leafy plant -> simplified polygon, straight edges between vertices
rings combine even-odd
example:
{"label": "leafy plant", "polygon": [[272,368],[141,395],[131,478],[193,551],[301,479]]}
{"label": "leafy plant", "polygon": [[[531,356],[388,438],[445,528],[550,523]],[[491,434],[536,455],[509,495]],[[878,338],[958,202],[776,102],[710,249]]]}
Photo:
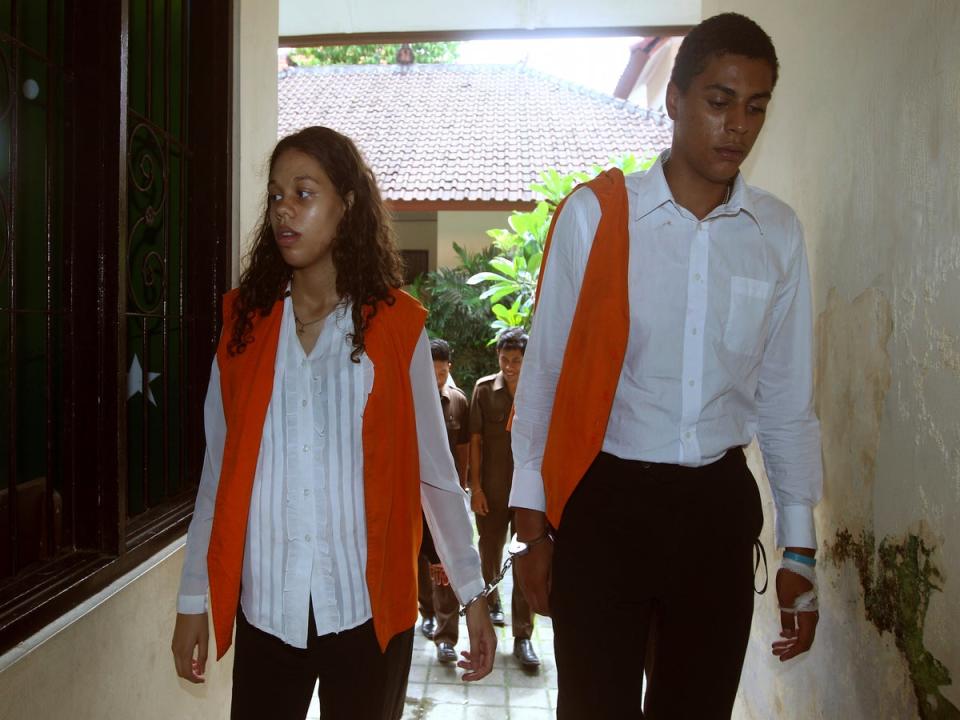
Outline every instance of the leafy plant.
{"label": "leafy plant", "polygon": [[655,160],[654,156],[638,159],[633,153],[611,158],[607,166],[595,165],[589,170],[562,174],[551,168],[540,173],[541,182],[531,185],[530,190],[543,197],[532,211],[514,211],[508,219],[509,229],[492,229],[487,231],[499,253],[488,261],[489,268],[471,275],[466,281],[470,286],[485,285],[478,298],[489,303],[494,318],[488,325],[495,332],[487,344],[495,343],[497,334],[507,327],[522,326],[529,329],[545,244],[551,221],[557,206],[578,184],[589,181],[607,168],[617,167],[627,174],[650,167]]}
{"label": "leafy plant", "polygon": [[420,300],[429,311],[426,326],[429,337],[446,339],[453,351],[453,375],[459,387],[469,396],[476,380],[480,377],[496,371],[496,360],[487,345],[491,312],[489,304],[481,297],[483,288],[467,285],[467,279],[487,266],[498,251],[491,245],[480,252],[472,253],[454,242],[453,247],[460,263],[454,268],[442,268],[420,275],[410,289],[411,293]]}
{"label": "leafy plant", "polygon": [[[290,60],[298,66],[307,66],[345,64],[357,65],[376,64],[391,64],[396,62],[397,53],[401,46],[397,44],[388,44],[382,45],[369,44],[365,45],[332,45],[308,48],[293,48],[289,55]],[[459,42],[438,42],[412,43],[411,48],[415,61],[421,64],[454,62],[459,56]]]}

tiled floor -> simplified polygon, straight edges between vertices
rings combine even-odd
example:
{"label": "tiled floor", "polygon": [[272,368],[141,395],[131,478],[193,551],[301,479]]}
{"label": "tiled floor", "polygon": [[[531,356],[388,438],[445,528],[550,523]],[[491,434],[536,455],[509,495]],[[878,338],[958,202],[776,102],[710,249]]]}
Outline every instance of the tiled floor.
{"label": "tiled floor", "polygon": [[[465,683],[459,679],[463,672],[452,665],[437,664],[434,643],[426,639],[417,628],[403,720],[547,720],[555,717],[557,693],[557,676],[553,650],[553,632],[550,619],[537,616],[532,640],[536,651],[542,660],[537,672],[526,672],[512,655],[513,641],[510,626],[509,607],[512,579],[509,574],[500,587],[507,615],[507,627],[497,628],[498,646],[494,668],[490,675],[479,682]],[[470,648],[465,624],[461,620],[457,652]],[[318,703],[315,696],[306,720],[320,719]]]}

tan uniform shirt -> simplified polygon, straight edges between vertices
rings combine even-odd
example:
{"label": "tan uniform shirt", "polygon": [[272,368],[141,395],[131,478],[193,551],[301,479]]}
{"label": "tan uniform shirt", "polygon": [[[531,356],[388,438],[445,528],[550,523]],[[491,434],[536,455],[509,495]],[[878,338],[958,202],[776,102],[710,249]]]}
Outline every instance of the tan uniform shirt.
{"label": "tan uniform shirt", "polygon": [[468,443],[470,439],[469,414],[469,405],[465,394],[458,388],[444,385],[440,390],[440,396],[441,406],[451,452],[456,462],[457,455],[455,450],[457,446]]}
{"label": "tan uniform shirt", "polygon": [[507,507],[512,482],[513,464],[510,434],[506,427],[513,401],[502,372],[479,379],[476,383],[470,405],[469,433],[482,435],[481,486],[491,509]]}

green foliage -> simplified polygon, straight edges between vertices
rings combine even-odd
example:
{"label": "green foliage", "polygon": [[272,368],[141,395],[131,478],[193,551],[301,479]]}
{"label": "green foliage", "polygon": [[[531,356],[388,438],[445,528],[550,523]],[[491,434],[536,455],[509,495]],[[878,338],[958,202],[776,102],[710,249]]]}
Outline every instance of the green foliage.
{"label": "green foliage", "polygon": [[[401,46],[397,44],[371,45],[336,45],[308,48],[293,48],[288,58],[296,65],[305,67],[310,66],[343,64],[356,65],[379,64],[392,64],[396,62],[397,53]],[[459,56],[459,42],[429,42],[425,43],[412,43],[411,46],[416,64],[453,63]]]}
{"label": "green foliage", "polygon": [[481,297],[483,289],[466,284],[468,278],[485,268],[498,251],[492,246],[479,253],[471,253],[455,243],[453,247],[459,259],[459,266],[452,268],[441,268],[421,275],[410,289],[411,293],[420,300],[429,311],[426,326],[429,337],[446,339],[453,351],[453,375],[458,385],[469,397],[476,379],[497,370],[496,356],[487,346],[490,311],[489,304]]}
{"label": "green foliage", "polygon": [[479,297],[490,304],[494,317],[489,326],[495,332],[488,342],[494,343],[499,332],[510,326],[522,326],[529,329],[546,238],[556,207],[578,184],[589,181],[607,168],[618,167],[626,174],[649,168],[655,160],[653,156],[638,160],[632,153],[611,159],[607,166],[595,165],[589,170],[563,174],[551,169],[539,173],[541,182],[531,185],[531,190],[543,197],[531,212],[514,211],[508,220],[509,229],[494,229],[487,231],[499,253],[488,262],[489,268],[474,274],[467,279],[467,284],[486,286]]}

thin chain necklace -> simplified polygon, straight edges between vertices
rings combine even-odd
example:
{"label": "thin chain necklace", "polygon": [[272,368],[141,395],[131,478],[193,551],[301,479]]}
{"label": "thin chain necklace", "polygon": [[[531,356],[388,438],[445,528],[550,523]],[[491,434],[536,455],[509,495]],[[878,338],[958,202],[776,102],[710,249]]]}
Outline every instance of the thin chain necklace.
{"label": "thin chain necklace", "polygon": [[291,297],[291,306],[293,310],[296,331],[298,335],[303,335],[308,327],[320,322],[326,318],[326,315],[320,317],[306,322],[302,321],[298,316],[292,300],[292,293],[290,289],[285,291],[284,297]]}

